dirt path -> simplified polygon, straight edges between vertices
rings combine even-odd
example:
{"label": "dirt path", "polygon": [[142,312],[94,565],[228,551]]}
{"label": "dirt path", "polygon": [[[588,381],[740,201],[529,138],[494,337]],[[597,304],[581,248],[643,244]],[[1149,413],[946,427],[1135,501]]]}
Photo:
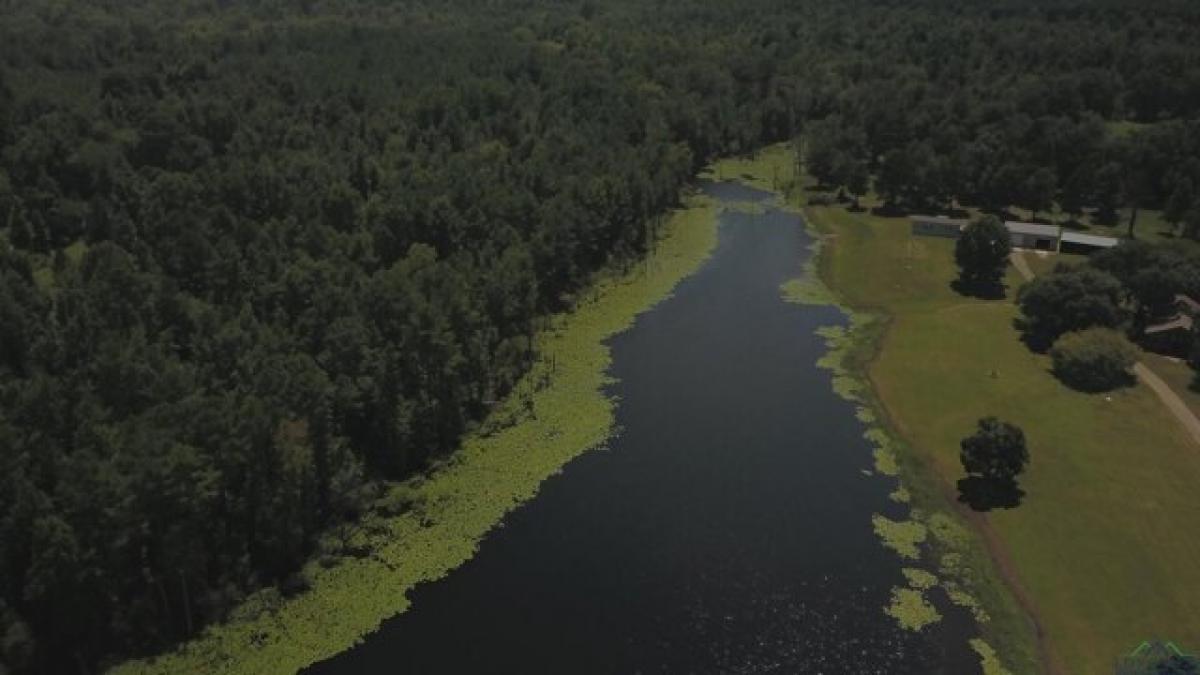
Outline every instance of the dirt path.
{"label": "dirt path", "polygon": [[1168,409],[1180,422],[1195,442],[1200,444],[1200,421],[1179,396],[1156,374],[1144,363],[1137,363],[1134,367],[1134,372],[1139,380],[1151,389]]}
{"label": "dirt path", "polygon": [[[1133,370],[1139,380],[1153,391],[1168,410],[1181,424],[1196,443],[1200,445],[1200,420],[1174,391],[1156,374],[1145,363],[1135,363]],[[1027,280],[1031,280],[1034,276],[1024,257],[1024,251],[1014,250],[1011,254],[1010,259],[1016,269]]]}
{"label": "dirt path", "polygon": [[1010,259],[1013,265],[1026,281],[1032,280],[1035,275],[1025,259],[1023,250],[1015,249],[1010,253]]}

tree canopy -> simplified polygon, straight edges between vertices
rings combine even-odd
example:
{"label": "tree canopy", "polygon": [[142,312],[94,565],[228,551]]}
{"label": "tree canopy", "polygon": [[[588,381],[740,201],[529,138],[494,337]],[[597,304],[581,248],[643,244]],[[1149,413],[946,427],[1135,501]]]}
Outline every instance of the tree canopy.
{"label": "tree canopy", "polygon": [[[122,657],[164,650],[222,618],[248,594],[268,586],[298,592],[306,557],[360,555],[324,534],[362,511],[383,488],[443,457],[536,360],[533,335],[549,312],[566,309],[599,270],[635,260],[653,243],[656,225],[709,159],[791,139],[803,140],[806,164],[819,180],[861,196],[871,188],[903,208],[971,205],[1044,211],[1051,198],[1078,214],[1113,220],[1121,207],[1166,207],[1188,237],[1200,233],[1200,45],[1200,7],[1180,0],[1053,0],[865,2],[679,1],[378,3],[355,0],[183,2],[65,0],[5,4],[0,29],[0,636],[0,667],[17,673],[94,670]],[[1090,325],[1121,325],[1125,285],[1093,269],[1025,293],[1021,304],[1036,333],[1051,336]],[[1128,284],[1150,308],[1162,299],[1160,278]]]}
{"label": "tree canopy", "polygon": [[1021,288],[1017,300],[1022,314],[1019,324],[1028,343],[1036,349],[1046,349],[1065,333],[1093,327],[1122,328],[1130,317],[1124,303],[1125,289],[1117,278],[1106,272],[1087,266],[1057,268],[1050,275],[1038,277]]}
{"label": "tree canopy", "polygon": [[969,475],[997,481],[1012,481],[1022,472],[1029,461],[1029,455],[1024,434],[1019,427],[991,416],[978,420],[976,432],[962,441],[960,459],[965,471]]}
{"label": "tree canopy", "polygon": [[1010,235],[1007,229],[996,216],[986,215],[967,224],[956,243],[955,252],[955,259],[960,271],[959,284],[965,290],[983,294],[1002,292],[1004,275],[1007,268],[1012,247]]}

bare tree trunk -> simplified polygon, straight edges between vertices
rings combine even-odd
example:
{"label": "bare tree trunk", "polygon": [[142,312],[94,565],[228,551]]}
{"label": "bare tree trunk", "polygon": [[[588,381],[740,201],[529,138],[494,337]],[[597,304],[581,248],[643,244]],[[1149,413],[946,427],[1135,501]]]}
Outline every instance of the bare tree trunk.
{"label": "bare tree trunk", "polygon": [[164,614],[168,623],[173,624],[173,618],[167,593],[164,585],[161,579],[156,576],[154,578],[154,584],[158,591],[160,600],[162,604]]}
{"label": "bare tree trunk", "polygon": [[190,604],[190,597],[185,571],[180,569],[180,574],[186,626],[188,636],[193,635],[193,621]]}

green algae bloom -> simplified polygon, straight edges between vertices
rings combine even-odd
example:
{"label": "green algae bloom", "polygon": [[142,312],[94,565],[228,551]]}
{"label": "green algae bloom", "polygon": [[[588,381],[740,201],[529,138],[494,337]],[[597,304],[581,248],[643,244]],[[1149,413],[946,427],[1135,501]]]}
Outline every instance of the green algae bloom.
{"label": "green algae bloom", "polygon": [[986,641],[977,638],[971,640],[970,644],[973,650],[980,656],[981,664],[984,675],[1013,675],[1010,671],[1004,667],[995,651]]}
{"label": "green algae bloom", "polygon": [[813,305],[824,304],[825,290],[818,284],[814,284],[809,279],[795,278],[784,282],[780,287],[781,294],[786,302],[804,305]]}
{"label": "green algae bloom", "polygon": [[450,459],[422,479],[408,482],[404,498],[422,506],[396,515],[368,514],[349,536],[371,555],[310,562],[303,568],[311,590],[286,600],[268,592],[254,597],[227,623],[211,626],[198,638],[163,656],[124,663],[111,671],[119,675],[192,672],[258,675],[291,673],[351,647],[384,620],[408,609],[408,593],[415,585],[441,578],[474,556],[479,542],[508,512],[537,493],[540,483],[581,453],[603,445],[613,431],[614,402],[603,395],[611,355],[605,340],[631,326],[636,316],[668,297],[677,283],[697,269],[716,246],[716,204],[700,195],[692,195],[669,220],[654,253],[627,274],[597,279],[593,293],[572,312],[551,318],[549,328],[536,338],[540,364],[529,372]]}
{"label": "green algae bloom", "polygon": [[925,598],[921,591],[909,588],[897,588],[892,591],[891,602],[885,610],[888,615],[894,618],[903,629],[913,631],[919,631],[941,619],[941,615]]}
{"label": "green algae bloom", "polygon": [[919,520],[894,521],[880,514],[873,514],[872,519],[872,524],[876,533],[887,547],[895,551],[903,558],[910,560],[917,560],[920,556],[920,546],[927,539],[927,529]]}
{"label": "green algae bloom", "polygon": [[925,570],[917,568],[903,568],[902,572],[911,588],[922,591],[926,591],[938,585],[939,581],[937,576]]}

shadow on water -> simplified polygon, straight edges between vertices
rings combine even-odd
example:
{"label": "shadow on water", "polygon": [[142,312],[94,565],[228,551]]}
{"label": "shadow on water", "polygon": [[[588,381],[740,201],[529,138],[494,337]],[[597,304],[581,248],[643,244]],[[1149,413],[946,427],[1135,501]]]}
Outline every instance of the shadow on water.
{"label": "shadow on water", "polygon": [[[899,559],[881,545],[871,529],[872,512],[903,519],[907,510],[888,500],[892,479],[870,474],[873,459],[852,405],[833,394],[829,374],[814,365],[826,348],[814,329],[846,321],[835,308],[792,306],[781,301],[779,284],[800,273],[809,240],[798,217],[769,207],[761,213],[722,212],[718,249],[702,269],[679,285],[674,295],[612,341],[617,423],[622,431],[606,449],[586,453],[543,484],[541,492],[483,540],[478,555],[446,578],[414,589],[411,610],[388,621],[362,644],[310,669],[310,673],[561,673],[584,674],[677,673],[904,673],[968,675],[980,669],[966,642],[976,631],[968,614],[952,606],[939,607],[946,618],[918,634],[901,630],[883,612],[892,587],[903,583]],[[723,201],[766,203],[769,194],[728,183],[709,183],[703,189]]]}

